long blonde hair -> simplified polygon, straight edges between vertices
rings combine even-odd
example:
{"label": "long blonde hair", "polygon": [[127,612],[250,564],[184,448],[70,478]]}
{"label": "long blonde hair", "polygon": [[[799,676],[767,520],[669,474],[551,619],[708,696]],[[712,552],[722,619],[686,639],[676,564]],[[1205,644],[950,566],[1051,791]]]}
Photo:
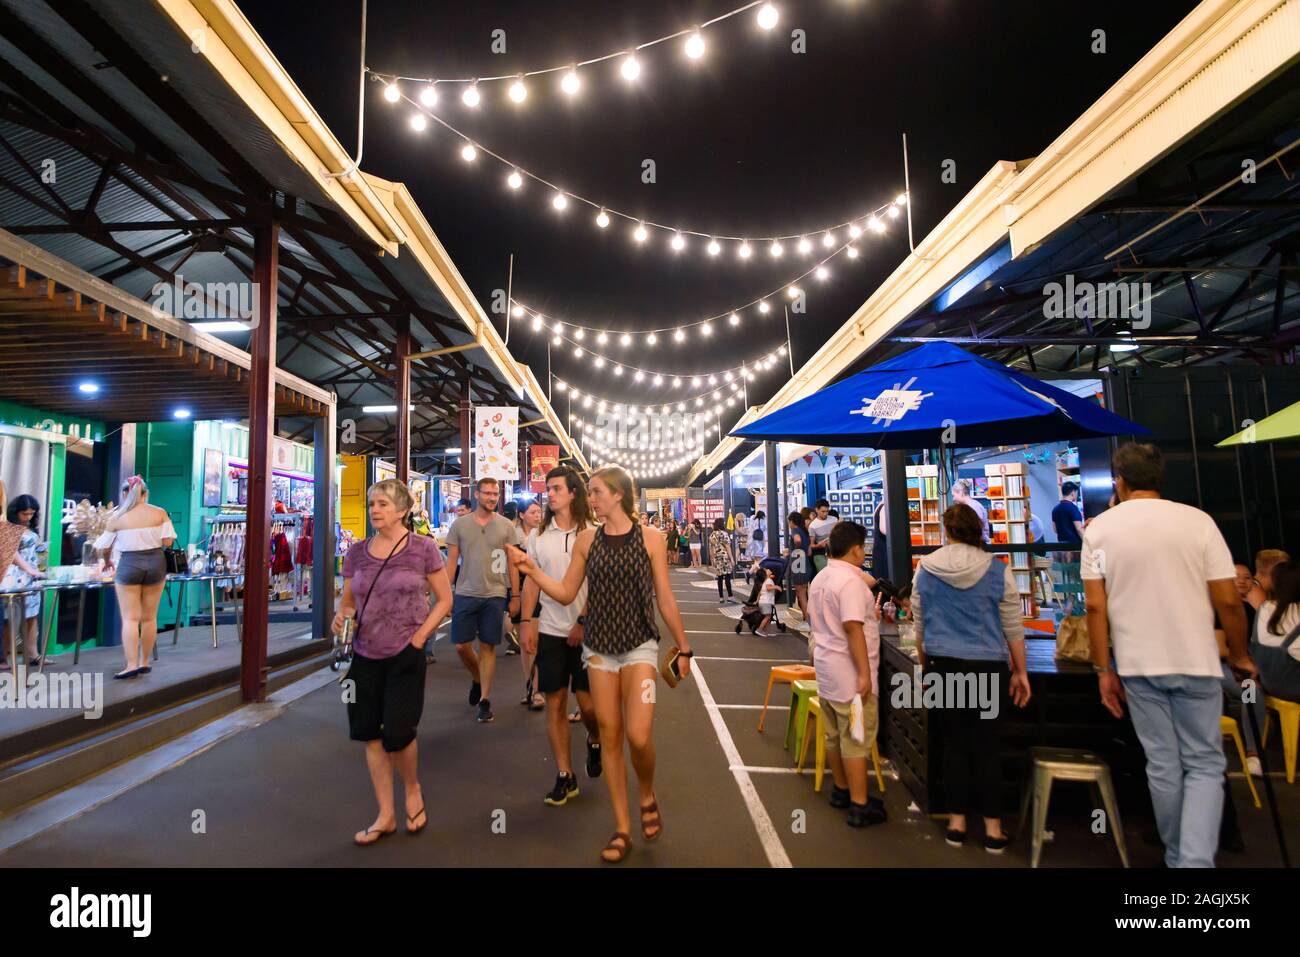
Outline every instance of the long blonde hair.
{"label": "long blonde hair", "polygon": [[142,477],[138,475],[132,475],[122,485],[123,501],[113,512],[113,519],[120,518],[135,508],[148,493],[148,488]]}
{"label": "long blonde hair", "polygon": [[602,482],[619,495],[622,508],[634,525],[638,524],[637,493],[634,479],[627,470],[619,466],[607,466],[598,469],[592,473],[592,480],[599,478]]}

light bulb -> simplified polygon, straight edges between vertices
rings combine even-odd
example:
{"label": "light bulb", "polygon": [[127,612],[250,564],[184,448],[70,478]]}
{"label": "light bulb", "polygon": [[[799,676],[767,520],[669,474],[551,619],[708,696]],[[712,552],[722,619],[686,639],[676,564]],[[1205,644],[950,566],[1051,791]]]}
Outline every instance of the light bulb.
{"label": "light bulb", "polygon": [[851,238],[856,238],[861,235],[862,229],[855,223],[849,227],[849,233]]}
{"label": "light bulb", "polygon": [[648,345],[653,345],[657,343],[658,339],[657,334],[652,332],[647,335],[646,341]]}
{"label": "light bulb", "polygon": [[681,385],[681,379],[678,377],[674,377],[673,382],[673,387],[678,389]]}
{"label": "light bulb", "polygon": [[769,248],[770,255],[774,258],[780,257],[783,252],[783,248],[780,242],[774,240],[771,244]]}
{"label": "light bulb", "polygon": [[888,207],[888,216],[891,218],[897,218],[899,215],[899,209],[897,205],[892,205]]}
{"label": "light bulb", "polygon": [[849,246],[846,251],[849,258],[857,258],[858,254],[858,250],[854,246]]}
{"label": "light bulb", "polygon": [[720,244],[715,240],[711,239],[707,247],[707,251],[710,256],[717,256],[721,250]]}
{"label": "light bulb", "polygon": [[508,94],[511,100],[517,103],[521,103],[527,98],[527,89],[521,77],[509,86]]}
{"label": "light bulb", "polygon": [[633,235],[637,242],[644,242],[648,236],[648,232],[642,222],[636,228]]}
{"label": "light bulb", "polygon": [[740,322],[740,318],[737,313],[734,312],[729,315],[728,320],[731,326],[738,326]]}
{"label": "light bulb", "polygon": [[703,397],[696,397],[696,406],[698,407],[703,406],[704,402]]}
{"label": "light bulb", "polygon": [[390,103],[397,103],[400,99],[400,90],[396,82],[386,84],[383,91],[383,95],[386,101]]}
{"label": "light bulb", "polygon": [[708,379],[708,384],[712,386],[717,384],[717,379],[716,375],[710,375]]}
{"label": "light bulb", "polygon": [[580,87],[580,81],[575,67],[571,69],[565,73],[561,81],[561,88],[564,93],[571,96],[576,94]]}
{"label": "light bulb", "polygon": [[760,313],[766,314],[770,309],[769,304],[764,300],[759,302],[758,306]]}
{"label": "light bulb", "polygon": [[427,122],[424,115],[418,113],[411,116],[410,121],[410,125],[413,130],[417,132],[421,132],[425,130],[427,126]]}
{"label": "light bulb", "polygon": [[779,14],[775,6],[770,3],[765,3],[759,10],[757,16],[757,24],[764,30],[772,30],[776,25],[779,18]]}
{"label": "light bulb", "polygon": [[544,323],[541,316],[534,316],[532,323],[532,327],[534,331],[540,331],[543,327]]}
{"label": "light bulb", "polygon": [[822,243],[824,247],[829,248],[833,246],[836,241],[832,232],[828,231],[823,235]]}
{"label": "light bulb", "polygon": [[634,379],[638,382],[643,381],[644,375],[642,371],[638,370],[635,374]]}
{"label": "light bulb", "polygon": [[602,331],[597,338],[598,343],[602,344],[606,344],[608,341],[608,335],[606,332]]}
{"label": "light bulb", "polygon": [[671,245],[674,250],[680,252],[685,248],[686,242],[680,231],[675,234],[671,242]]}
{"label": "light bulb", "polygon": [[869,220],[869,228],[874,232],[878,233],[883,233],[887,230],[884,221],[874,216]]}
{"label": "light bulb", "polygon": [[552,325],[552,331],[557,334],[562,334],[564,330],[564,327],[562,323],[557,321]]}
{"label": "light bulb", "polygon": [[596,368],[601,368],[605,365],[605,360],[601,356],[596,356],[594,360],[594,364]]}
{"label": "light bulb", "polygon": [[815,273],[817,279],[823,281],[828,280],[830,273],[826,266],[819,266]]}
{"label": "light bulb", "polygon": [[798,297],[801,293],[801,291],[797,286],[791,285],[787,290],[787,294],[789,298],[794,299]]}
{"label": "light bulb", "polygon": [[430,84],[423,88],[420,94],[420,100],[423,105],[427,107],[434,107],[437,103],[439,98],[434,84]]}
{"label": "light bulb", "polygon": [[562,338],[558,333],[552,337],[552,343],[554,346],[558,346],[562,344]]}
{"label": "light bulb", "polygon": [[566,210],[568,203],[567,197],[562,193],[557,192],[552,199],[552,204],[555,209],[561,211]]}
{"label": "light bulb", "polygon": [[583,340],[585,337],[585,331],[581,328],[577,328],[574,334],[574,338],[579,341]]}
{"label": "light bulb", "polygon": [[700,331],[702,335],[706,336],[711,336],[713,330],[710,322],[705,322],[701,327]]}
{"label": "light bulb", "polygon": [[466,144],[461,151],[461,155],[464,160],[468,162],[473,162],[477,156],[477,149],[471,144]]}
{"label": "light bulb", "polygon": [[615,365],[614,370],[614,375],[621,376],[623,371],[623,367],[619,365]]}
{"label": "light bulb", "polygon": [[632,338],[630,334],[624,333],[620,339],[620,344],[625,347],[629,346],[632,342]]}
{"label": "light bulb", "polygon": [[477,108],[480,103],[481,99],[475,82],[465,89],[462,95],[462,102],[468,107],[473,108]]}
{"label": "light bulb", "polygon": [[518,170],[514,170],[508,177],[507,181],[510,188],[516,190],[521,188],[523,184],[523,179]]}
{"label": "light bulb", "polygon": [[682,329],[678,328],[674,333],[673,339],[679,343],[685,340],[686,336]]}
{"label": "light bulb", "polygon": [[685,52],[687,56],[692,59],[700,59],[703,55],[705,51],[705,44],[701,35],[698,31],[690,36],[685,44]]}
{"label": "light bulb", "polygon": [[726,382],[733,382],[733,373],[729,371],[725,373],[724,378]]}
{"label": "light bulb", "polygon": [[556,389],[558,391],[563,391],[567,388],[566,383],[561,380],[557,379],[555,383]]}
{"label": "light bulb", "polygon": [[785,345],[782,345],[778,348],[777,353],[780,356],[785,356],[787,349]]}
{"label": "light bulb", "polygon": [[750,257],[752,252],[747,242],[743,242],[738,250],[738,254],[742,259],[746,259]]}
{"label": "light bulb", "polygon": [[894,202],[896,206],[903,206],[907,204],[908,200],[908,196],[905,192],[897,196]]}
{"label": "light bulb", "polygon": [[632,54],[628,54],[623,61],[620,70],[621,74],[626,81],[634,81],[640,74],[640,64]]}
{"label": "light bulb", "polygon": [[583,350],[581,346],[574,345],[573,354],[576,357],[581,358],[583,354]]}
{"label": "light bulb", "polygon": [[603,229],[609,226],[610,219],[607,213],[603,209],[599,211],[595,221],[598,227]]}
{"label": "light bulb", "polygon": [[695,388],[699,388],[702,384],[701,377],[697,376],[692,379],[692,386]]}
{"label": "light bulb", "polygon": [[653,380],[653,385],[658,386],[662,385],[662,376],[656,375]]}

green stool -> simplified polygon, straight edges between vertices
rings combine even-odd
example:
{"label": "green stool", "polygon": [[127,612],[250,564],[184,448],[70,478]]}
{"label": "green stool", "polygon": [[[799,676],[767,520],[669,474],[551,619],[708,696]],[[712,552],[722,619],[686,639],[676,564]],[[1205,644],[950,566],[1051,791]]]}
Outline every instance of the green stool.
{"label": "green stool", "polygon": [[784,748],[789,749],[793,732],[794,742],[794,755],[800,755],[802,748],[802,743],[809,707],[809,700],[818,693],[816,680],[797,680],[791,683],[792,695],[788,717]]}

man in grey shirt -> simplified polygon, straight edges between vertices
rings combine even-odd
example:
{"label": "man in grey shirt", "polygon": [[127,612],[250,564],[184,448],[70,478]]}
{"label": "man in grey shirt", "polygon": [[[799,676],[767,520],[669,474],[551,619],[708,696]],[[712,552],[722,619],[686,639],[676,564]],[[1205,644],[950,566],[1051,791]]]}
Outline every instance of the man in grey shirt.
{"label": "man in grey shirt", "polygon": [[[477,507],[473,512],[454,521],[446,538],[448,567],[454,571],[459,560],[460,568],[456,578],[452,615],[452,641],[463,664],[473,677],[468,703],[478,706],[477,718],[480,723],[494,720],[490,705],[491,687],[495,669],[496,648],[502,640],[508,589],[511,616],[517,616],[521,592],[518,574],[511,568],[505,549],[507,544],[522,545],[518,531],[511,521],[495,511],[501,494],[499,483],[496,478],[480,478],[476,487]],[[478,653],[473,646],[475,640],[479,643]]]}

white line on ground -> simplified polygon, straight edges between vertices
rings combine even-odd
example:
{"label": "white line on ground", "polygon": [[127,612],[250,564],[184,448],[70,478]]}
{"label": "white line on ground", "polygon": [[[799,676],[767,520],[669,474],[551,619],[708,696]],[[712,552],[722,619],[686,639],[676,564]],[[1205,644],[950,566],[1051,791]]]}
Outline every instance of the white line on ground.
{"label": "white line on ground", "polygon": [[729,657],[694,656],[694,661],[722,661],[745,662],[766,662],[778,665],[806,664],[806,662],[796,662],[786,658],[763,658]]}
{"label": "white line on ground", "polygon": [[750,777],[742,765],[740,755],[700,668],[692,668],[703,701],[716,734],[750,815],[771,867],[792,868],[792,863]]}
{"label": "white line on ground", "polygon": [[[799,773],[794,767],[772,767],[758,766],[732,765],[729,770],[735,773],[741,772],[750,773],[792,774]],[[811,772],[811,769],[805,767],[805,771]]]}

